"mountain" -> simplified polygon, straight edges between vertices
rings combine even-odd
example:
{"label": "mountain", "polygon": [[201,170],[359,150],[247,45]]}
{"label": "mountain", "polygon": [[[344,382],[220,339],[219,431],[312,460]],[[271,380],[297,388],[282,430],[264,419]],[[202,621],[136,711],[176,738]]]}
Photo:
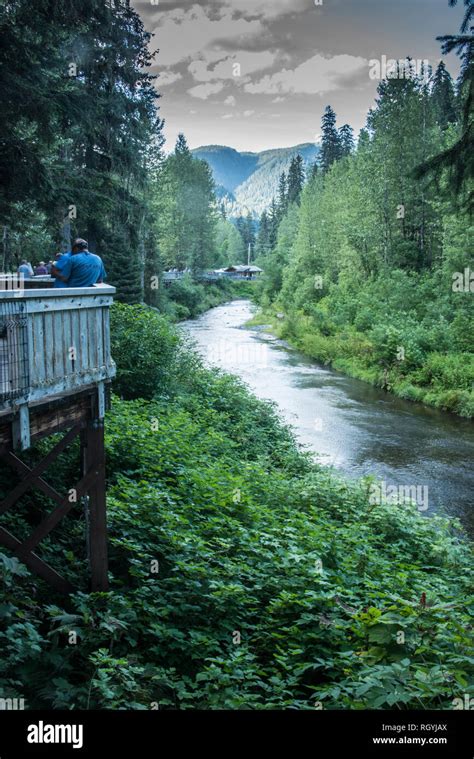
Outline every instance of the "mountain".
{"label": "mountain", "polygon": [[211,168],[216,185],[218,198],[224,202],[228,215],[236,216],[249,210],[257,217],[271,204],[272,198],[277,196],[279,177],[283,171],[288,172],[292,158],[300,153],[307,169],[313,164],[319,152],[319,147],[312,143],[304,143],[293,147],[267,150],[259,153],[240,152],[230,147],[214,145],[199,147],[192,151],[194,156],[207,162]]}

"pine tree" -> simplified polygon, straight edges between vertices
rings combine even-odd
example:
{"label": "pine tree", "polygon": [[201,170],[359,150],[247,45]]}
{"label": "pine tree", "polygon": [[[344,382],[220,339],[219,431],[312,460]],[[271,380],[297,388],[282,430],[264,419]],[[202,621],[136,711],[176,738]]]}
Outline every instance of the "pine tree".
{"label": "pine tree", "polygon": [[256,240],[255,227],[255,222],[249,210],[245,219],[245,237],[244,239],[246,246],[247,251],[249,244],[253,250],[254,249]]}
{"label": "pine tree", "polygon": [[325,110],[322,120],[322,136],[320,158],[320,163],[323,173],[327,172],[333,163],[341,157],[341,142],[339,134],[336,127],[336,115],[333,109],[328,105]]}
{"label": "pine tree", "polygon": [[355,144],[354,137],[354,133],[352,128],[349,124],[345,124],[339,129],[339,133],[341,148],[341,155],[342,157],[350,155],[354,152]]}
{"label": "pine tree", "polygon": [[290,165],[288,176],[288,192],[287,194],[288,204],[295,203],[299,203],[300,195],[303,188],[305,176],[303,160],[299,154],[293,158]]}
{"label": "pine tree", "polygon": [[186,139],[183,133],[178,134],[178,135],[175,147],[175,155],[180,159],[189,160],[191,157],[191,152],[188,147]]}
{"label": "pine tree", "polygon": [[318,174],[319,173],[319,169],[318,162],[316,161],[315,160],[310,169],[309,177],[310,181],[315,178]]}
{"label": "pine tree", "polygon": [[215,206],[214,184],[210,168],[206,162],[194,158],[183,135],[179,134],[174,153],[165,160],[161,176],[161,186],[156,190],[159,194],[156,211],[159,243],[165,266],[179,269],[190,268],[195,275],[211,265],[216,256],[215,237],[217,218]]}
{"label": "pine tree", "polygon": [[[464,0],[465,12],[459,34],[441,36],[437,38],[442,44],[442,51],[444,55],[455,51],[461,60],[461,71],[458,88],[463,102],[460,130],[460,136],[452,146],[430,159],[421,163],[416,170],[415,176],[419,178],[429,175],[438,183],[443,172],[447,171],[450,194],[456,198],[456,203],[467,209],[472,213],[474,209],[474,192],[473,188],[474,172],[474,117],[474,39],[472,21],[474,14],[474,3],[470,0]],[[452,8],[457,4],[457,0],[449,0],[449,4]]]}
{"label": "pine tree", "polygon": [[287,209],[288,205],[288,181],[287,176],[285,171],[283,171],[280,176],[279,180],[278,191],[278,208],[279,218],[281,219],[285,213]]}
{"label": "pine tree", "polygon": [[257,237],[256,242],[256,256],[263,256],[268,254],[271,250],[270,237],[270,224],[269,217],[266,210],[264,210],[261,215]]}
{"label": "pine tree", "polygon": [[279,208],[274,197],[273,197],[268,216],[269,228],[269,244],[270,250],[273,250],[276,244],[279,223],[281,218],[280,215]]}
{"label": "pine tree", "polygon": [[246,235],[247,237],[246,222],[241,213],[235,220],[235,226],[240,236],[242,243],[242,250],[247,250]]}
{"label": "pine tree", "polygon": [[454,123],[457,121],[456,104],[456,100],[453,82],[451,77],[442,60],[438,66],[434,76],[431,96],[436,120],[441,129],[446,129],[450,123]]}
{"label": "pine tree", "polygon": [[247,257],[249,244],[253,250],[255,243],[255,224],[250,211],[248,211],[246,217],[239,215],[236,220],[236,227],[242,239],[243,248]]}

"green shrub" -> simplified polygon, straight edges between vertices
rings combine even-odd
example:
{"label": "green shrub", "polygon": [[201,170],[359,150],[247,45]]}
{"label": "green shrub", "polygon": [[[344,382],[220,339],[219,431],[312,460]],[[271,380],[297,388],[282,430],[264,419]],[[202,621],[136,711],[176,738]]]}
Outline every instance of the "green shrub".
{"label": "green shrub", "polygon": [[172,385],[172,378],[178,341],[177,333],[168,320],[153,309],[142,305],[127,306],[116,302],[111,309],[111,353],[117,365],[117,375],[114,381],[114,389],[124,398],[151,398],[160,393],[166,394]]}

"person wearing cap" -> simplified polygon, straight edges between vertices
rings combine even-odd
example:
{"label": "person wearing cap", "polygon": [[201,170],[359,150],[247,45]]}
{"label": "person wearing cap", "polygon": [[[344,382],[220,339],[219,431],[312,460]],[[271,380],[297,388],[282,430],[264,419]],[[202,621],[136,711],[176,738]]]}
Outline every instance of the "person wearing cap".
{"label": "person wearing cap", "polygon": [[65,254],[59,257],[54,263],[51,274],[56,278],[55,286],[64,287],[89,287],[104,281],[106,277],[105,269],[101,258],[88,250],[88,242],[81,238],[77,238],[74,242],[72,246],[71,254]]}
{"label": "person wearing cap", "polygon": [[40,261],[38,265],[35,267],[34,272],[35,276],[41,275],[45,275],[49,274],[47,269],[44,261]]}

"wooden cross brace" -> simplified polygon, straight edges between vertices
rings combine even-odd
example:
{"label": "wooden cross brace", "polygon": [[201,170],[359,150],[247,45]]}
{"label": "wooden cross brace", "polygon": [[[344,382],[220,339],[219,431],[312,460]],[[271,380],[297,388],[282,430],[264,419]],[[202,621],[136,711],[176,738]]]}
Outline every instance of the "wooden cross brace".
{"label": "wooden cross brace", "polygon": [[[36,547],[70,511],[81,498],[88,493],[90,510],[89,531],[91,586],[92,591],[108,590],[108,577],[105,489],[105,462],[103,420],[98,419],[92,421],[79,423],[72,427],[67,433],[40,462],[31,468],[19,459],[11,450],[0,452],[2,459],[16,470],[22,478],[20,482],[6,497],[0,504],[0,515],[10,509],[28,489],[35,487],[40,490],[57,504],[55,509],[47,515],[26,539],[22,542],[4,528],[0,527],[0,543],[9,549],[35,573],[60,592],[69,593],[74,591],[73,586],[35,553]],[[83,475],[65,497],[60,494],[42,478],[43,472],[80,433]],[[69,496],[71,490],[75,490],[75,497],[71,500]]]}

